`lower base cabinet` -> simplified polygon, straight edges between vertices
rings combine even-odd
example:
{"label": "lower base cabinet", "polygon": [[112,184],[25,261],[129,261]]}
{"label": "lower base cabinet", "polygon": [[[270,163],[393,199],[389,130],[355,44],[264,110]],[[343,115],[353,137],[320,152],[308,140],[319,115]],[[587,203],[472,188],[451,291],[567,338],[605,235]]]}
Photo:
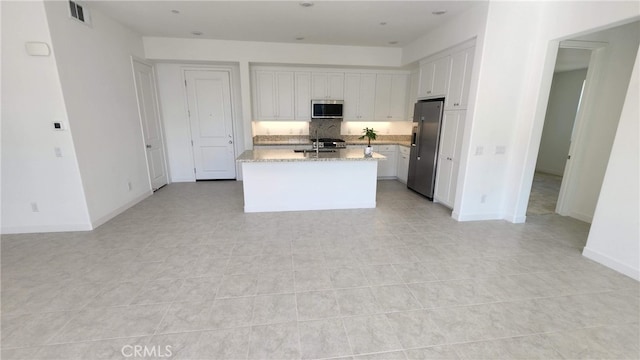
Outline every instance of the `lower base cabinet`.
{"label": "lower base cabinet", "polygon": [[409,159],[410,149],[409,147],[398,145],[397,168],[397,177],[399,181],[405,184],[407,183],[409,163]]}
{"label": "lower base cabinet", "polygon": [[397,145],[373,145],[373,151],[378,153],[386,157],[387,159],[383,161],[378,161],[378,178],[395,178],[397,175],[397,168],[396,170],[397,162]]}

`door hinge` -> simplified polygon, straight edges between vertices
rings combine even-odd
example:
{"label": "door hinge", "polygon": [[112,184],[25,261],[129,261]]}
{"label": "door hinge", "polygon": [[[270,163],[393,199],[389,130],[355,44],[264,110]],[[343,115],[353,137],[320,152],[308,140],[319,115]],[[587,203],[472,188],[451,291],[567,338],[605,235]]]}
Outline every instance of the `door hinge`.
{"label": "door hinge", "polygon": [[185,88],[187,86],[187,82],[185,78],[184,84],[185,82]]}
{"label": "door hinge", "polygon": [[194,144],[192,139],[191,142],[192,147]]}
{"label": "door hinge", "polygon": [[196,172],[196,168],[192,169],[194,170],[194,175]]}
{"label": "door hinge", "polygon": [[190,117],[190,110],[188,110],[188,117]]}

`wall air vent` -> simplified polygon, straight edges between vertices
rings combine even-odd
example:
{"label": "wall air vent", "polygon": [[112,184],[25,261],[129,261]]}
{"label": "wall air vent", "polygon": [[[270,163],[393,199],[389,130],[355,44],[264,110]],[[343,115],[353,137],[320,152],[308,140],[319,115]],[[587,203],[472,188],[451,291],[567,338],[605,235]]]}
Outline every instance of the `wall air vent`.
{"label": "wall air vent", "polygon": [[70,16],[74,19],[84,24],[89,25],[90,23],[90,19],[88,9],[82,4],[76,1],[72,1],[70,0],[69,3]]}

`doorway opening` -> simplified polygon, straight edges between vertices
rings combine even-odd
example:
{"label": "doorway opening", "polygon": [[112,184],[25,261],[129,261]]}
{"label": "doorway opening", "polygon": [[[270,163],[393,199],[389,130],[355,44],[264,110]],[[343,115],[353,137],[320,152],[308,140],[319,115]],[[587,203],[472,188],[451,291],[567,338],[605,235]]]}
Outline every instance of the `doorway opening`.
{"label": "doorway opening", "polygon": [[[564,135],[569,134],[569,142],[564,145],[564,150],[554,152],[561,155],[564,151],[564,159],[560,156],[555,156],[560,166],[564,161],[564,169],[555,171],[554,177],[533,176],[532,186],[526,214],[530,214],[538,202],[539,187],[548,188],[553,187],[557,193],[557,203],[553,212],[549,210],[554,204],[546,205],[547,212],[571,217],[587,223],[592,222],[610,155],[635,59],[640,41],[640,21],[630,23],[559,42],[558,60],[565,49],[578,50],[590,54],[585,79],[574,81],[574,101],[580,104],[567,107],[576,110],[573,124],[569,115]],[[537,159],[536,169],[540,173],[554,172],[546,169],[541,158],[545,156],[545,152],[554,153],[545,142],[545,135],[556,135],[560,132],[549,119],[545,118]],[[548,118],[554,101],[553,88],[551,90],[546,114]],[[551,88],[557,87],[556,78],[563,71],[558,71],[554,76]],[[561,183],[558,191],[557,182]]]}
{"label": "doorway opening", "polygon": [[587,72],[592,50],[586,49],[560,48],[558,52],[544,124],[542,136],[526,215],[542,215],[555,213],[567,160],[569,156],[570,145],[574,140],[575,119],[579,111],[586,81]]}

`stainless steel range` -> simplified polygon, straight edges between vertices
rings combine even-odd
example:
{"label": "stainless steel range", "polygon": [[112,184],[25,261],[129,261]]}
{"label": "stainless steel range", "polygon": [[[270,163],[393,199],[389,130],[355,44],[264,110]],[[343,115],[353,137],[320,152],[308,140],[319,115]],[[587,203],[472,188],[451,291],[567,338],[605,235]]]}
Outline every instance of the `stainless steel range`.
{"label": "stainless steel range", "polygon": [[319,143],[319,148],[346,148],[346,143],[345,141],[341,139],[325,138],[320,138],[313,142],[313,146],[314,150],[318,145]]}

